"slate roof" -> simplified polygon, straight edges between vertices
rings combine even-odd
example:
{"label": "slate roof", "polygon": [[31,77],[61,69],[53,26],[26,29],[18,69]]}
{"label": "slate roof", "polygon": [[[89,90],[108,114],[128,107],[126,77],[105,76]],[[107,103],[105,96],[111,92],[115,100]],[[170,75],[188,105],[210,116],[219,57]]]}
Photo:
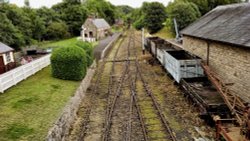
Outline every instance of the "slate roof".
{"label": "slate roof", "polygon": [[219,6],[208,13],[192,24],[186,28],[181,31],[182,34],[190,36],[208,40],[221,42],[250,48],[250,3],[243,3],[239,4],[235,4],[231,5]]}
{"label": "slate roof", "polygon": [[109,29],[110,27],[110,25],[105,21],[107,20],[101,19],[95,19],[94,18],[93,23],[98,29],[104,28],[105,29]]}
{"label": "slate roof", "polygon": [[0,54],[3,53],[9,52],[15,50],[10,47],[1,42],[0,43]]}

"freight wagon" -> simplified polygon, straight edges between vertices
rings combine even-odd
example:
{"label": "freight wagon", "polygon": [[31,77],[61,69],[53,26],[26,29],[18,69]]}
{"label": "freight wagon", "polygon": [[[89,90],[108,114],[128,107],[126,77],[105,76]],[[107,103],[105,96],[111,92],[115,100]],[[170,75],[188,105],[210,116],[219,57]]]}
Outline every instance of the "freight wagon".
{"label": "freight wagon", "polygon": [[145,38],[146,42],[146,48],[160,63],[164,68],[174,79],[179,85],[183,91],[185,96],[189,98],[192,102],[196,104],[200,112],[200,116],[207,116],[211,118],[214,115],[218,115],[222,117],[226,116],[230,116],[230,112],[222,97],[210,82],[205,74],[203,69],[201,65],[202,60],[201,58],[190,53],[177,47],[169,42],[162,39],[158,37]]}
{"label": "freight wagon", "polygon": [[180,86],[184,93],[185,97],[186,97],[194,103],[199,110],[200,112],[200,116],[205,117],[203,118],[211,117],[211,115],[218,115],[221,117],[227,117],[230,112],[230,111],[225,103],[223,99],[219,93],[216,89],[207,78],[208,77],[197,77],[195,78],[185,78],[181,79],[180,84]]}
{"label": "freight wagon", "polygon": [[200,77],[204,76],[203,68],[201,66],[201,58],[200,58],[189,53],[183,50],[179,50],[181,51],[166,51],[165,54],[164,60],[165,64],[164,68],[170,73],[175,80],[175,81],[179,83],[182,78],[189,78]]}

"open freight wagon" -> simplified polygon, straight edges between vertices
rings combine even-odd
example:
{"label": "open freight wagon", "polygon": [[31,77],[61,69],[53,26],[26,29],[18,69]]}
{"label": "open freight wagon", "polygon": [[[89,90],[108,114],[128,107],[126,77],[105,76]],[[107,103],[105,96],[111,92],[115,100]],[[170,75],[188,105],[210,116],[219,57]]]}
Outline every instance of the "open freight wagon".
{"label": "open freight wagon", "polygon": [[200,115],[206,117],[211,117],[211,115],[218,115],[221,117],[226,117],[230,115],[230,111],[225,103],[223,99],[219,93],[216,89],[207,78],[208,77],[199,77],[195,78],[185,78],[181,79],[180,84],[180,86],[184,93],[185,97],[186,97],[194,103],[199,110],[200,111]]}
{"label": "open freight wagon", "polygon": [[164,56],[165,68],[172,76],[175,80],[175,81],[179,83],[182,78],[189,78],[200,77],[204,76],[204,72],[202,67],[201,64],[202,59],[187,52],[183,50],[178,50],[180,51],[166,51],[165,55]]}

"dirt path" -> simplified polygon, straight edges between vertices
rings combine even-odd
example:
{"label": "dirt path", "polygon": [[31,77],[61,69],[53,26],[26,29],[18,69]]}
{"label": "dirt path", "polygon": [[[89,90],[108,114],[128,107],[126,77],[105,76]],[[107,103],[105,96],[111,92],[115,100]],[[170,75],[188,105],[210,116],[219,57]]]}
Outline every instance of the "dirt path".
{"label": "dirt path", "polygon": [[[204,124],[198,117],[196,112],[190,109],[195,109],[189,105],[176,85],[174,85],[174,81],[167,76],[166,72],[162,69],[160,65],[151,65],[147,62],[153,58],[149,54],[143,55],[141,53],[140,33],[136,32],[133,36],[130,35],[134,32],[130,31],[117,42],[110,54],[104,61],[99,63],[97,72],[95,76],[78,113],[78,117],[72,129],[69,140],[90,141],[110,140],[115,141],[126,140],[130,141],[149,140],[156,140],[160,141],[171,140],[169,135],[159,115],[162,114],[172,132],[178,141],[191,141],[193,137],[198,137],[197,133],[195,132],[194,127],[198,127],[209,136],[212,136],[212,130],[204,125]],[[157,104],[161,108],[160,114],[155,107],[150,94],[151,92]],[[141,69],[141,75],[138,75],[138,69]],[[146,129],[144,133],[143,127]],[[148,88],[150,92],[147,91]]]}

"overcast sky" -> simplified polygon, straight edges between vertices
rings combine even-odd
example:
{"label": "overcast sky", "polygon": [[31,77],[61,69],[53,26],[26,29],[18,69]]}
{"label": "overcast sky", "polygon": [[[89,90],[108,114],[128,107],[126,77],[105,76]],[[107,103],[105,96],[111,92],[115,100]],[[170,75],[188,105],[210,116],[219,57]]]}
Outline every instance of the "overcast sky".
{"label": "overcast sky", "polygon": [[[163,3],[165,5],[167,5],[169,1],[172,1],[170,0],[107,0],[109,1],[115,5],[128,5],[134,7],[140,7],[143,2],[145,1],[150,2],[157,1]],[[55,4],[62,1],[63,0],[30,0],[30,3],[31,7],[36,8],[38,8],[44,6],[50,7]],[[23,6],[24,4],[24,0],[10,0],[10,3],[13,3],[18,5],[19,6]]]}

